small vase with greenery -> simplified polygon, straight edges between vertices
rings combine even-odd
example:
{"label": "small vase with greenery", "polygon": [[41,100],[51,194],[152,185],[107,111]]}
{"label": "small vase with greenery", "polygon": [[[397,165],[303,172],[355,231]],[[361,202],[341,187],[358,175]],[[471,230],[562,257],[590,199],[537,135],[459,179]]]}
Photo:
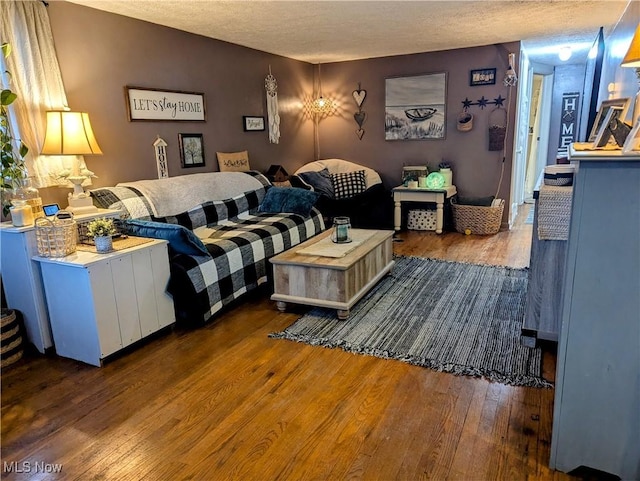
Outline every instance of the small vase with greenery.
{"label": "small vase with greenery", "polygon": [[97,252],[108,252],[112,250],[112,236],[116,234],[117,232],[113,219],[109,218],[98,218],[89,222],[87,226],[87,235],[94,239]]}
{"label": "small vase with greenery", "polygon": [[[0,151],[2,167],[2,211],[4,216],[8,215],[11,204],[11,197],[14,189],[20,186],[27,176],[24,158],[28,152],[28,148],[21,140],[15,139],[12,133],[8,107],[17,99],[17,95],[3,83],[0,95]],[[11,52],[11,45],[7,43],[3,43],[1,47],[4,58],[7,58]],[[5,70],[5,77],[10,78],[11,74]]]}

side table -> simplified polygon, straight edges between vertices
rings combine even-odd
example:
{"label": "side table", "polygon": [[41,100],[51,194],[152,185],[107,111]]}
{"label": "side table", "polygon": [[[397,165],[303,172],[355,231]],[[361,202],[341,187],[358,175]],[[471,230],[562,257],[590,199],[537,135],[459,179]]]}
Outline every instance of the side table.
{"label": "side table", "polygon": [[166,293],[170,273],[169,269],[167,241],[155,239],[143,244],[105,254],[79,250],[63,258],[34,257],[41,267],[55,349],[58,355],[82,361],[99,367],[105,357],[175,322],[175,315],[172,298]]}
{"label": "side table", "polygon": [[401,228],[401,202],[427,202],[436,203],[436,233],[441,235],[443,228],[443,207],[445,199],[450,198],[458,192],[454,184],[442,189],[412,188],[401,186],[396,187],[392,189],[393,197],[395,205],[394,214],[394,229],[398,232]]}

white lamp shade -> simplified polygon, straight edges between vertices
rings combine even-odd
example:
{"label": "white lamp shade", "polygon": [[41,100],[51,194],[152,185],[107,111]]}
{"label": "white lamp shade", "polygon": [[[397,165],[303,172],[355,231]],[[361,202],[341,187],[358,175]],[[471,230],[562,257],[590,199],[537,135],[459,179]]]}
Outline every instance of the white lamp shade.
{"label": "white lamp shade", "polygon": [[47,127],[43,146],[41,154],[46,155],[79,155],[102,154],[102,152],[93,133],[88,114],[84,112],[58,111],[47,111]]}

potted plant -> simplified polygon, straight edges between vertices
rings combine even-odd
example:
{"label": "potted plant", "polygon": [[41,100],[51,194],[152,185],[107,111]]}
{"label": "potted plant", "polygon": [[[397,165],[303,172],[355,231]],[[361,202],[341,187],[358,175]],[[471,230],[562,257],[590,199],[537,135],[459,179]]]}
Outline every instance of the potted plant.
{"label": "potted plant", "polygon": [[[3,216],[7,216],[9,212],[9,208],[11,204],[11,195],[14,189],[22,185],[23,180],[27,177],[24,159],[29,149],[21,140],[19,141],[13,137],[9,115],[8,106],[12,104],[17,98],[16,94],[4,85],[0,94],[0,151],[2,167],[2,210]],[[1,46],[2,52],[6,59],[11,53],[11,45],[4,42]],[[6,75],[10,79],[10,74],[7,70]]]}
{"label": "potted plant", "polygon": [[108,252],[112,250],[112,236],[116,234],[117,232],[113,219],[109,218],[98,218],[89,222],[87,226],[87,236],[93,238],[97,252]]}

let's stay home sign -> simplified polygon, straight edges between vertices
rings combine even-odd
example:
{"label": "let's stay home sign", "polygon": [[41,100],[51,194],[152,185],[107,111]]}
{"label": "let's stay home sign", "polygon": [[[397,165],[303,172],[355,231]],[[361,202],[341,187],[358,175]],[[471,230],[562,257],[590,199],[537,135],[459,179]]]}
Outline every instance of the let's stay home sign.
{"label": "let's stay home sign", "polygon": [[204,94],[200,93],[137,88],[133,87],[126,87],[127,104],[130,120],[185,121],[205,121],[205,109]]}

